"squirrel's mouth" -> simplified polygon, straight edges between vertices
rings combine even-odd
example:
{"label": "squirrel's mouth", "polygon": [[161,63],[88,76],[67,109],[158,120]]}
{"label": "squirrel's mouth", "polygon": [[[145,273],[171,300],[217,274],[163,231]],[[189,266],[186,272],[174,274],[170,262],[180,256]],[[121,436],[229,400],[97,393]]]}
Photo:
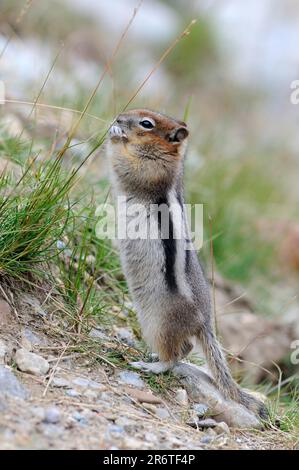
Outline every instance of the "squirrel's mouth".
{"label": "squirrel's mouth", "polygon": [[109,131],[109,136],[111,140],[111,141],[118,142],[122,140],[127,142],[128,138],[126,134],[121,127],[117,125],[112,125]]}

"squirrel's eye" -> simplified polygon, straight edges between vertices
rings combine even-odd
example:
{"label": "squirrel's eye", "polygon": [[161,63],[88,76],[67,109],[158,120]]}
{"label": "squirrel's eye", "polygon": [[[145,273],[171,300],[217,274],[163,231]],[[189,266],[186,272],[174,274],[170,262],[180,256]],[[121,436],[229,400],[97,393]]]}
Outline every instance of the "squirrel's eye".
{"label": "squirrel's eye", "polygon": [[146,119],[145,119],[141,121],[140,120],[140,125],[146,129],[152,129],[154,126],[154,124],[150,121]]}

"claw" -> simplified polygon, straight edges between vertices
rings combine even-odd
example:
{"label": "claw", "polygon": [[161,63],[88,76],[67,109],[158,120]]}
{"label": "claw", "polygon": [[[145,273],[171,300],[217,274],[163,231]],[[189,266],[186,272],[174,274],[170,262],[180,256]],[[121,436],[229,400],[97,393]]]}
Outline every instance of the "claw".
{"label": "claw", "polygon": [[111,139],[111,140],[118,141],[122,139],[127,139],[127,137],[126,135],[120,127],[116,125],[111,126],[111,127],[109,131],[109,135]]}

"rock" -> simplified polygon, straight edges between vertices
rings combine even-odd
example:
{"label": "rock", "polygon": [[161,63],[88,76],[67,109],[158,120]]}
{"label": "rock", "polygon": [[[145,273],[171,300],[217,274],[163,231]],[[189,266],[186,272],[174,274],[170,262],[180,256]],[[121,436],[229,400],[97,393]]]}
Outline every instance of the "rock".
{"label": "rock", "polygon": [[197,423],[198,427],[203,429],[208,428],[214,428],[217,426],[217,422],[214,419],[210,418],[206,418],[208,419],[198,420]]}
{"label": "rock", "polygon": [[139,389],[141,389],[145,388],[145,384],[144,382],[136,372],[128,371],[123,371],[118,374],[120,381],[128,385],[131,385]]}
{"label": "rock", "polygon": [[84,378],[85,377],[76,377],[76,378],[72,380],[72,382],[75,386],[79,388],[84,389],[90,388],[94,390],[102,391],[106,390],[106,387],[104,385],[92,380]]}
{"label": "rock", "polygon": [[174,367],[173,372],[176,376],[180,377],[180,380],[186,389],[190,399],[198,403],[206,403],[209,408],[209,412],[218,423],[224,421],[230,427],[243,428],[262,429],[262,424],[253,412],[250,411],[240,404],[231,400],[226,399],[216,387],[212,378],[204,372],[198,366],[184,363],[180,363]]}
{"label": "rock", "polygon": [[11,308],[9,304],[4,300],[0,298],[0,325],[5,325],[9,324],[12,314]]}
{"label": "rock", "polygon": [[46,375],[50,368],[49,363],[45,359],[38,355],[34,353],[29,352],[24,349],[18,349],[15,356],[16,363],[18,367],[21,371],[29,373],[37,376]]}
{"label": "rock", "polygon": [[2,365],[6,363],[6,358],[8,355],[8,349],[5,342],[4,341],[0,339],[0,364],[2,364]]}
{"label": "rock", "polygon": [[61,418],[60,409],[54,406],[52,407],[48,407],[50,408],[46,409],[45,414],[44,421],[47,423],[55,424],[59,422]]}
{"label": "rock", "polygon": [[128,388],[130,387],[126,388],[126,391],[130,397],[139,402],[142,403],[158,404],[162,403],[162,400],[158,397],[156,397],[153,393],[135,389],[133,388]]}
{"label": "rock", "polygon": [[155,412],[158,417],[163,420],[171,418],[170,417],[169,411],[165,408],[159,407],[157,408],[156,408]]}
{"label": "rock", "polygon": [[175,398],[178,403],[183,406],[187,406],[188,404],[188,396],[186,390],[182,388],[181,388],[176,391]]}
{"label": "rock", "polygon": [[0,365],[0,395],[5,395],[12,396],[18,398],[25,399],[28,397],[28,393],[24,386],[23,386],[11,371],[10,369]]}
{"label": "rock", "polygon": [[70,381],[67,380],[67,379],[60,377],[54,377],[51,382],[51,385],[54,387],[61,388],[65,388],[70,387]]}
{"label": "rock", "polygon": [[79,397],[81,394],[77,391],[73,389],[68,389],[70,390],[66,390],[65,394],[66,392],[66,396],[67,395],[70,397]]}
{"label": "rock", "polygon": [[204,404],[197,404],[197,403],[193,405],[192,408],[195,412],[198,417],[200,418],[204,416],[208,411],[208,406]]}
{"label": "rock", "polygon": [[72,414],[72,418],[76,421],[80,423],[82,425],[86,425],[88,424],[88,420],[82,415],[83,414],[77,411],[76,411]]}

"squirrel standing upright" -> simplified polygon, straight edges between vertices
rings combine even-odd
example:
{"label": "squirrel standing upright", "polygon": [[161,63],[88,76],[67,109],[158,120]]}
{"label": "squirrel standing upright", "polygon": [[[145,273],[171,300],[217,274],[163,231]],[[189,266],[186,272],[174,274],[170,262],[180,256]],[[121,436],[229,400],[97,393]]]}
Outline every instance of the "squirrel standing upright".
{"label": "squirrel standing upright", "polygon": [[152,208],[162,204],[169,207],[176,202],[180,208],[180,217],[185,230],[185,237],[188,238],[189,230],[183,203],[183,164],[186,150],[188,131],[185,123],[156,112],[145,109],[137,109],[125,112],[118,117],[110,130],[107,148],[111,169],[112,184],[115,196],[122,196],[126,201],[127,209],[136,204],[142,204],[146,209],[144,217],[138,223],[146,225],[150,214],[154,218],[159,235],[156,239],[134,239],[126,238],[119,240],[120,255],[123,268],[146,342],[159,356],[159,361],[151,363],[139,362],[131,364],[137,368],[156,373],[164,372],[172,368],[176,362],[188,355],[192,349],[195,341],[199,341],[204,351],[210,368],[218,386],[224,395],[242,404],[265,420],[268,414],[265,405],[255,397],[241,389],[233,379],[221,348],[213,331],[211,303],[208,284],[205,278],[195,250],[185,250],[185,238],[175,238],[177,220],[169,214],[168,237],[163,237],[161,218]]}

